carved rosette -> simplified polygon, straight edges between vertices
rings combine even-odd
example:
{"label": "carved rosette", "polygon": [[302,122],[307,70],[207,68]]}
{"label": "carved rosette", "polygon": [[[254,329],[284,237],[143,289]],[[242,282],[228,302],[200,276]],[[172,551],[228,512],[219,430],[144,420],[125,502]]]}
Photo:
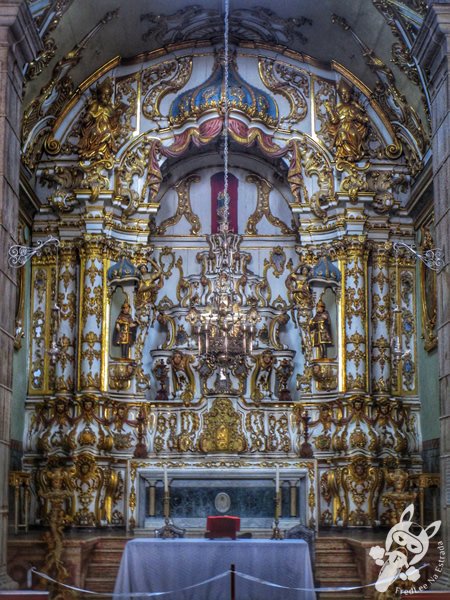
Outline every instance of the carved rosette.
{"label": "carved rosette", "polygon": [[372,254],[371,299],[371,329],[372,333],[371,344],[372,348],[371,367],[372,390],[377,395],[387,395],[390,390],[390,362],[391,352],[390,347],[391,341],[389,328],[390,322],[389,279],[389,250],[384,247],[376,247]]}
{"label": "carved rosette", "polygon": [[367,253],[361,241],[350,241],[346,249],[345,282],[345,314],[344,318],[346,353],[346,363],[345,367],[346,377],[346,386],[348,390],[363,391],[367,390],[367,321],[366,298],[366,269]]}

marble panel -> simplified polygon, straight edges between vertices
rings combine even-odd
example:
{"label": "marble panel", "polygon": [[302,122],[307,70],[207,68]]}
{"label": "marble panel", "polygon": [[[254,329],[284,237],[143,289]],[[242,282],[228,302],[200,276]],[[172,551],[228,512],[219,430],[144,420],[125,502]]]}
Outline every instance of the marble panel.
{"label": "marble panel", "polygon": [[[207,486],[204,481],[193,481],[187,482],[177,481],[171,488],[170,502],[171,506],[171,515],[175,518],[205,518],[209,516],[234,515],[243,518],[273,518],[274,512],[274,486],[268,483],[248,482],[243,481],[229,482],[209,481]],[[162,486],[156,489],[156,514],[163,514],[163,491]],[[227,494],[230,501],[227,510],[218,510],[221,508],[217,498],[218,494]],[[289,510],[288,496],[284,493],[282,514]]]}

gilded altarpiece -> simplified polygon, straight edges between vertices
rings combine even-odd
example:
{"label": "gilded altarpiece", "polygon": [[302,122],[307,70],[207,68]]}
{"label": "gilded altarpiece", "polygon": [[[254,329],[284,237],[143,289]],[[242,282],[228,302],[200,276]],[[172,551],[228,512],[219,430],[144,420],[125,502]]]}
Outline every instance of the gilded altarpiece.
{"label": "gilded altarpiece", "polygon": [[415,267],[408,255],[393,252],[393,242],[413,239],[412,225],[402,208],[407,200],[411,170],[404,153],[418,152],[399,137],[383,109],[350,72],[263,45],[235,47],[230,67],[228,131],[231,140],[230,171],[236,181],[236,231],[221,237],[211,226],[222,212],[213,183],[222,170],[220,141],[224,126],[222,89],[223,57],[210,46],[190,50],[181,46],[130,61],[108,63],[60,104],[46,109],[28,131],[23,160],[36,176],[36,192],[44,207],[34,220],[33,241],[43,241],[50,230],[60,239],[60,246],[33,259],[29,382],[24,466],[33,473],[35,489],[34,521],[45,523],[55,470],[63,469],[67,523],[79,526],[117,525],[142,526],[153,505],[148,501],[152,486],[162,489],[164,472],[223,472],[223,480],[269,475],[281,468],[286,498],[298,498],[299,510],[284,509],[286,519],[302,519],[308,526],[369,526],[389,520],[389,507],[381,501],[390,484],[387,474],[397,467],[412,472],[420,471],[416,353]]}

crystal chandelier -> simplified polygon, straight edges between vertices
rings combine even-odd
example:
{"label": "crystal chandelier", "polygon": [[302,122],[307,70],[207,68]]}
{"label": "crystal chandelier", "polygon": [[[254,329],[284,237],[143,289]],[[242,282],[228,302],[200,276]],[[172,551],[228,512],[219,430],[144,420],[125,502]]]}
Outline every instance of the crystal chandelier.
{"label": "crystal chandelier", "polygon": [[230,230],[230,199],[228,189],[229,157],[229,100],[228,96],[229,76],[229,0],[225,0],[224,27],[224,76],[221,101],[224,117],[223,134],[224,188],[218,195],[216,204],[218,232],[206,237],[210,247],[211,265],[209,282],[211,290],[203,306],[192,307],[188,318],[197,336],[198,352],[200,356],[207,356],[209,361],[218,366],[234,366],[238,358],[252,353],[257,321],[259,317],[256,307],[256,302],[249,302],[244,307],[241,295],[237,293],[238,281],[243,276],[244,266],[243,261],[244,257],[240,250],[242,236]]}

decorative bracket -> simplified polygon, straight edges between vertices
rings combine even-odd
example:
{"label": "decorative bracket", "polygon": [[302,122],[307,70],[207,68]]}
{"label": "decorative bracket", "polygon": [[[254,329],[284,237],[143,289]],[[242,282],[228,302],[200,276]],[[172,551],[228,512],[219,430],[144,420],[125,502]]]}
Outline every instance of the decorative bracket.
{"label": "decorative bracket", "polygon": [[439,248],[432,249],[426,250],[423,255],[416,251],[415,244],[409,245],[404,242],[398,241],[393,244],[394,255],[398,256],[401,247],[403,247],[409,252],[424,263],[426,267],[434,271],[438,271],[444,267],[444,255],[443,250]]}
{"label": "decorative bracket", "polygon": [[39,241],[35,247],[31,247],[19,245],[14,245],[9,248],[8,253],[8,263],[11,268],[20,268],[26,264],[33,256],[38,254],[46,245],[55,244],[58,248],[60,245],[60,240],[51,235],[45,240]]}

